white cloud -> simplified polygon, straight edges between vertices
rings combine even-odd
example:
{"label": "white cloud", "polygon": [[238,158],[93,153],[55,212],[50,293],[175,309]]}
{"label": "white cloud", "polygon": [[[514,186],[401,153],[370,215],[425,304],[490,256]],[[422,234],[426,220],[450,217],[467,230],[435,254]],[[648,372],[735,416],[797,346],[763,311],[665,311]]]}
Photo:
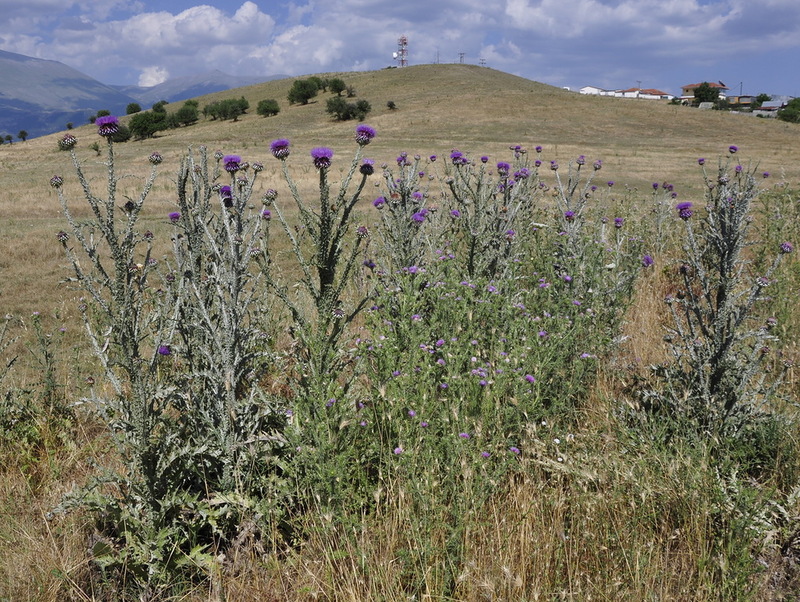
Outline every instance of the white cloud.
{"label": "white cloud", "polygon": [[169,79],[169,72],[164,68],[157,66],[151,66],[143,69],[138,81],[138,85],[144,87],[149,87],[157,85]]}

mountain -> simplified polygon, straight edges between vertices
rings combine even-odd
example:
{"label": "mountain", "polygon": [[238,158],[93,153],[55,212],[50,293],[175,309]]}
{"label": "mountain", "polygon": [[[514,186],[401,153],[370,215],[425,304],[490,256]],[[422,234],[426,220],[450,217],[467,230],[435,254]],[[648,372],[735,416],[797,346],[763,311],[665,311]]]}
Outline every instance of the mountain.
{"label": "mountain", "polygon": [[0,50],[0,138],[11,134],[16,140],[18,132],[25,130],[31,138],[66,129],[66,123],[85,124],[98,110],[105,109],[116,115],[124,115],[128,104],[135,102],[146,108],[162,99],[171,102],[192,98],[206,94],[249,85],[284,76],[262,77],[236,77],[217,71],[199,75],[174,78],[156,86],[148,87],[106,85],[58,61],[40,59]]}
{"label": "mountain", "polygon": [[83,124],[99,109],[124,112],[125,106],[134,100],[125,94],[57,61],[39,59],[0,50],[0,135],[10,134],[15,137],[19,131],[24,130],[32,137],[64,129],[68,122]]}
{"label": "mountain", "polygon": [[280,79],[289,76],[279,75],[266,77],[244,76],[234,76],[217,70],[207,73],[173,78],[152,87],[128,86],[113,86],[122,93],[132,97],[145,108],[149,107],[162,100],[173,102],[184,100],[220,91],[252,85],[274,79]]}

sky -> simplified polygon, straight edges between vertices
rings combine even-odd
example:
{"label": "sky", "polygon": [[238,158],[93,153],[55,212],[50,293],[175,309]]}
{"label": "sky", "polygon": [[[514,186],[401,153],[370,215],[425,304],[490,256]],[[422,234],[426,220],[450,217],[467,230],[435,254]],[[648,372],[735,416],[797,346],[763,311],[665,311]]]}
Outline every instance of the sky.
{"label": "sky", "polygon": [[0,0],[0,50],[62,62],[106,84],[152,86],[171,78],[219,70],[234,76],[300,76],[318,73],[372,70],[399,64],[393,57],[402,35],[408,39],[407,64],[462,63],[485,66],[555,86],[577,89],[588,85],[611,89],[654,88],[679,96],[681,85],[721,80],[732,93],[800,96],[800,6],[797,0],[505,0],[299,0],[295,2],[268,0],[135,0]]}

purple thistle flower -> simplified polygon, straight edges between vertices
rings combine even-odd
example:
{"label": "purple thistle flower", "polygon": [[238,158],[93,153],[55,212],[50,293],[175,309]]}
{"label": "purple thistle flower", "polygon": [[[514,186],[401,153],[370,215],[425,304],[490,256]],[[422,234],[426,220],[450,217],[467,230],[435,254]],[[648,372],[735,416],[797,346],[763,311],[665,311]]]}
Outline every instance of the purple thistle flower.
{"label": "purple thistle flower", "polygon": [[411,218],[414,223],[420,224],[424,222],[426,217],[428,213],[428,209],[423,209],[419,211],[412,214]]}
{"label": "purple thistle flower", "polygon": [[395,455],[399,455],[403,453],[404,452],[403,448],[398,446],[393,451],[393,452]]}
{"label": "purple thistle flower", "polygon": [[572,210],[564,212],[564,217],[566,221],[570,222],[574,221],[575,214]]}
{"label": "purple thistle flower", "polygon": [[507,176],[510,170],[510,166],[509,163],[505,162],[498,162],[497,165],[497,170],[499,175],[502,176]]}
{"label": "purple thistle flower", "polygon": [[484,458],[488,458],[492,455],[487,451],[483,451],[482,453],[481,451],[481,456]]}
{"label": "purple thistle flower", "polygon": [[234,173],[240,169],[241,157],[237,155],[225,155],[222,160],[225,171],[230,173]]}
{"label": "purple thistle flower", "polygon": [[63,181],[64,181],[62,177],[58,175],[54,175],[50,180],[50,185],[54,188],[58,189],[59,188],[63,185]]}
{"label": "purple thistle flower", "polygon": [[646,268],[651,266],[655,263],[654,262],[653,258],[649,255],[647,255],[647,254],[643,256],[642,261],[642,266]]}
{"label": "purple thistle flower", "polygon": [[270,220],[271,218],[271,212],[267,209],[263,209],[261,213],[262,219],[266,220]]}
{"label": "purple thistle flower", "polygon": [[607,183],[608,187],[613,187],[614,183],[614,181],[608,181]]}
{"label": "purple thistle flower", "polygon": [[766,179],[767,178],[770,176],[770,173],[766,171],[764,173],[763,171],[762,177]]}
{"label": "purple thistle flower", "polygon": [[178,212],[172,212],[168,214],[168,217],[172,223],[176,222],[181,218],[181,214]]}
{"label": "purple thistle flower", "polygon": [[698,158],[698,164],[702,166],[703,165],[705,164],[706,159],[701,157],[702,158]]}
{"label": "purple thistle flower", "polygon": [[458,434],[460,438],[468,439],[470,438],[470,434],[465,432],[463,432]]}
{"label": "purple thistle flower", "polygon": [[792,243],[787,241],[780,244],[780,252],[784,254],[788,254],[793,252],[794,248]]}
{"label": "purple thistle flower", "polygon": [[231,207],[233,204],[233,197],[232,190],[230,186],[225,185],[225,186],[220,187],[219,192],[220,197],[225,207]]}
{"label": "purple thistle flower", "polygon": [[593,167],[595,171],[600,170],[602,167],[602,161],[598,159],[594,162]]}
{"label": "purple thistle flower", "polygon": [[484,155],[480,157],[480,161],[485,164],[486,163],[489,161],[489,157]]}
{"label": "purple thistle flower", "polygon": [[271,142],[270,148],[273,156],[281,160],[285,160],[289,156],[290,152],[290,143],[288,139],[278,139]]}
{"label": "purple thistle flower", "polygon": [[384,197],[381,196],[376,198],[373,202],[373,206],[377,208],[382,208],[386,201]]}
{"label": "purple thistle flower", "polygon": [[618,229],[622,228],[624,224],[624,218],[620,217],[616,217],[615,219],[614,217],[614,227]]}
{"label": "purple thistle flower", "polygon": [[539,145],[538,144],[535,148],[535,150],[537,153],[541,153],[543,149],[543,147]]}
{"label": "purple thistle flower", "polygon": [[520,449],[514,446],[510,446],[509,449],[509,451],[517,455],[521,454]]}
{"label": "purple thistle flower", "polygon": [[150,154],[148,159],[149,161],[152,165],[157,165],[163,162],[163,157],[159,152],[155,151]]}
{"label": "purple thistle flower", "polygon": [[437,160],[437,156],[435,155],[431,155],[429,158],[429,159],[431,162],[435,162]]}
{"label": "purple thistle flower", "polygon": [[459,210],[455,209],[451,210],[450,214],[453,218],[457,218],[461,215]]}
{"label": "purple thistle flower", "polygon": [[553,159],[550,163],[550,169],[554,171],[558,170],[558,163],[554,160]]}
{"label": "purple thistle flower", "polygon": [[119,131],[119,122],[117,117],[112,115],[98,117],[95,122],[98,128],[98,135],[106,137],[111,137]]}
{"label": "purple thistle flower", "polygon": [[738,150],[738,147],[735,145],[731,145],[728,150],[731,154],[735,154]]}
{"label": "purple thistle flower", "polygon": [[527,382],[532,384],[533,383],[536,381],[535,377],[529,374],[525,374],[524,378]]}
{"label": "purple thistle flower", "polygon": [[370,159],[364,159],[360,168],[360,174],[367,176],[374,174],[374,160]]}
{"label": "purple thistle flower", "polygon": [[333,154],[332,149],[325,147],[320,147],[312,149],[311,154],[314,165],[317,169],[326,169],[330,167]]}
{"label": "purple thistle flower", "polygon": [[69,150],[73,148],[77,143],[77,138],[73,134],[67,133],[58,141],[58,145],[61,150]]}
{"label": "purple thistle flower", "polygon": [[453,150],[450,155],[453,164],[456,165],[463,164],[464,160],[463,153],[457,150]]}
{"label": "purple thistle flower", "polygon": [[693,215],[692,206],[691,202],[686,201],[677,204],[676,209],[678,212],[679,217],[685,221],[689,219]]}
{"label": "purple thistle flower", "polygon": [[356,127],[355,140],[359,146],[364,146],[370,143],[372,139],[376,136],[376,132],[374,128],[364,124],[361,124]]}
{"label": "purple thistle flower", "polygon": [[167,356],[171,355],[171,348],[169,345],[163,344],[158,346],[157,352],[158,354],[163,356]]}

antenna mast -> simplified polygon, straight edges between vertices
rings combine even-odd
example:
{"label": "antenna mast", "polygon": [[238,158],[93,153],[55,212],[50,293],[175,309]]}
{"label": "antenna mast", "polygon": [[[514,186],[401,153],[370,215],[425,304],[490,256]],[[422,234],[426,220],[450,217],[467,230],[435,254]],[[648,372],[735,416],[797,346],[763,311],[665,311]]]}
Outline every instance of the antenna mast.
{"label": "antenna mast", "polygon": [[403,35],[398,38],[398,49],[395,57],[399,64],[399,67],[406,67],[408,64],[408,41],[407,36]]}

